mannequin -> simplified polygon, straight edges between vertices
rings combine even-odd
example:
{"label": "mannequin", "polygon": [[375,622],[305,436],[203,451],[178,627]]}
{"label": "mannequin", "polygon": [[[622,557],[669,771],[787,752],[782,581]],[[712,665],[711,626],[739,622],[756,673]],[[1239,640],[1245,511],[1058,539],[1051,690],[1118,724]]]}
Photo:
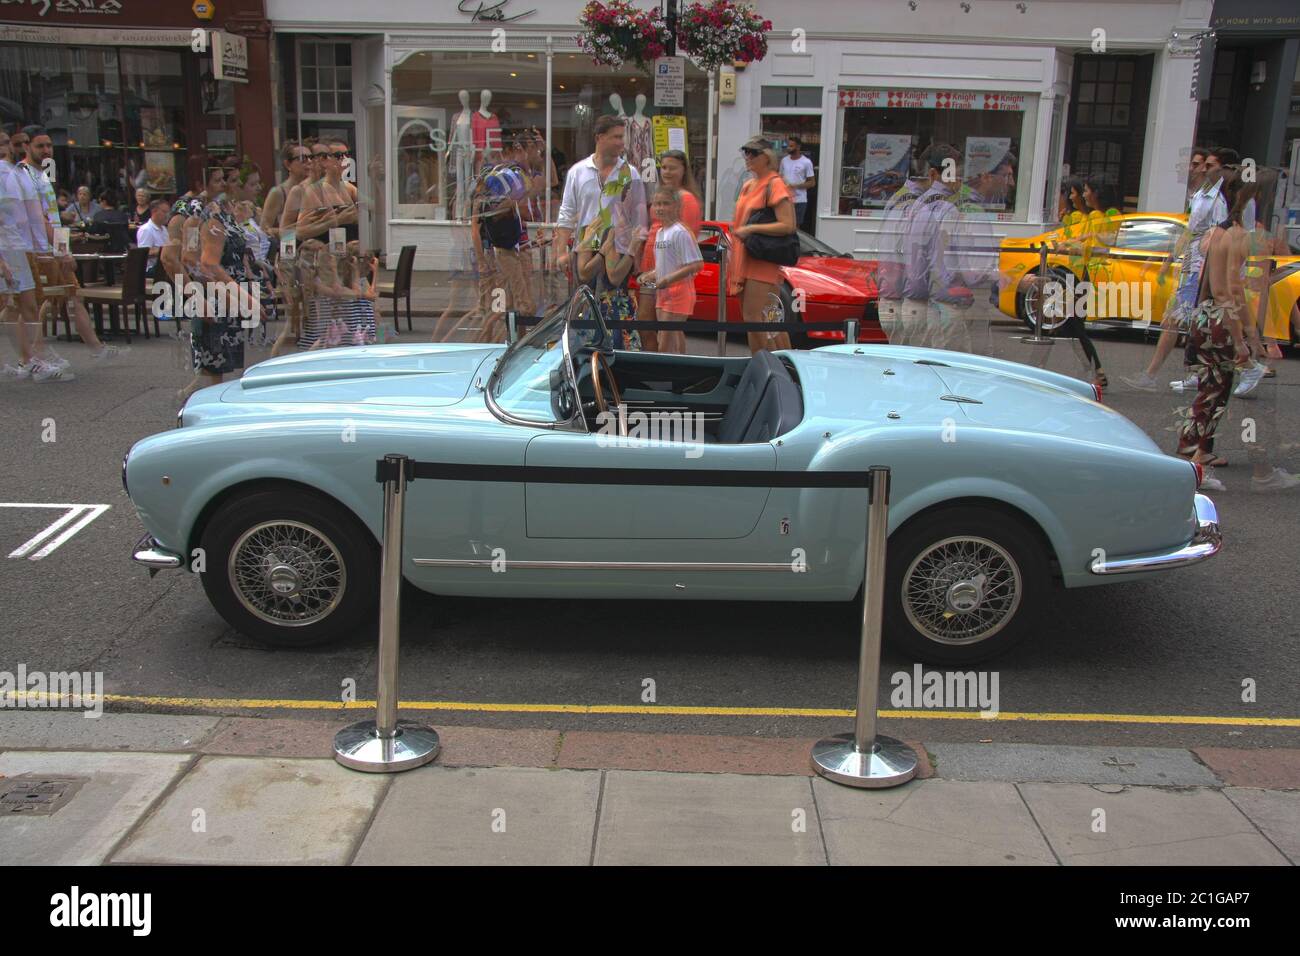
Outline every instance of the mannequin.
{"label": "mannequin", "polygon": [[653,140],[651,119],[643,114],[648,99],[645,94],[638,93],[635,98],[635,110],[633,115],[627,122],[626,148],[628,160],[640,173],[643,169],[645,160],[653,158]]}
{"label": "mannequin", "polygon": [[466,219],[469,213],[470,182],[473,176],[473,162],[474,156],[472,136],[472,125],[468,90],[460,90],[457,95],[462,108],[453,119],[451,138],[448,146],[449,162],[455,175],[455,207],[454,214],[457,219]]}
{"label": "mannequin", "polygon": [[610,94],[609,98],[609,102],[614,113],[612,114],[627,120],[620,94],[616,92]]}
{"label": "mannequin", "polygon": [[481,90],[479,109],[471,115],[472,134],[477,158],[480,164],[490,161],[492,156],[500,152],[502,144],[501,137],[500,120],[488,110],[492,96],[491,90]]}

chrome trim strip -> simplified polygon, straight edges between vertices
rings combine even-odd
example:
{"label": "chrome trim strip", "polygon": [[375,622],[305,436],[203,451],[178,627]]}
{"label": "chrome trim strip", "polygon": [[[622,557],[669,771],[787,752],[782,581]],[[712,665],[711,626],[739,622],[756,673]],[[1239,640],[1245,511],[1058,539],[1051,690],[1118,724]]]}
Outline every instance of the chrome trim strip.
{"label": "chrome trim strip", "polygon": [[[754,571],[758,572],[791,571],[793,563],[787,562],[766,563],[760,562],[626,562],[503,560],[497,565],[510,569],[563,570],[624,570],[689,572],[710,571]],[[413,558],[412,563],[418,566],[452,568],[492,569],[497,559],[447,559]]]}
{"label": "chrome trim strip", "polygon": [[1177,550],[1152,556],[1094,562],[1090,567],[1092,573],[1100,575],[1114,575],[1184,567],[1214,557],[1222,549],[1222,536],[1214,503],[1205,495],[1197,494],[1194,499],[1198,528],[1190,542]]}

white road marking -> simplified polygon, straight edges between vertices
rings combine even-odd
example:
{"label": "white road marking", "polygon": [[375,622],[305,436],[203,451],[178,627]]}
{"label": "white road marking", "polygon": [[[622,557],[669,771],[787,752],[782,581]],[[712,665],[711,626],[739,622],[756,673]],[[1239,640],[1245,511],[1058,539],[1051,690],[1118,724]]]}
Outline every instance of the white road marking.
{"label": "white road marking", "polygon": [[[45,508],[66,509],[66,513],[8,555],[10,559],[26,557],[31,561],[42,560],[112,507],[105,504],[39,503],[0,503],[0,508]],[[44,542],[44,546],[32,554],[28,554]],[[47,540],[56,535],[52,540]]]}

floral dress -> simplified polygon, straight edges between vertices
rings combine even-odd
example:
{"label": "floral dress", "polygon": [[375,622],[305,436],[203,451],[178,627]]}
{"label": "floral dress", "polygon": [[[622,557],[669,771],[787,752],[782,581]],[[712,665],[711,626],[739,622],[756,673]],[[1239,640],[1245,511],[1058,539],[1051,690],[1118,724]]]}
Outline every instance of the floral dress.
{"label": "floral dress", "polygon": [[[215,374],[227,374],[243,368],[246,334],[238,315],[224,317],[205,317],[192,319],[192,350],[194,371]],[[188,205],[182,213],[188,216],[197,215],[192,210],[197,206],[197,214],[204,223],[214,220],[220,223],[225,233],[220,263],[225,272],[246,291],[251,291],[250,278],[246,271],[245,258],[248,248],[247,236],[232,215],[225,211],[208,211],[198,199],[179,200],[173,211],[185,201]],[[203,265],[199,264],[191,272],[198,281],[210,281],[216,278],[206,274]]]}

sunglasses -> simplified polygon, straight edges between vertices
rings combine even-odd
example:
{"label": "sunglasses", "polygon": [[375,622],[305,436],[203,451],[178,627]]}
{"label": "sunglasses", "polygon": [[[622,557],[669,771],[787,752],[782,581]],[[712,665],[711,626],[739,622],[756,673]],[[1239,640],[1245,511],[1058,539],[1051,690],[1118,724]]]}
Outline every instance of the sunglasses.
{"label": "sunglasses", "polygon": [[741,152],[746,156],[751,158],[756,157],[762,153],[763,151],[759,149],[744,147]]}
{"label": "sunglasses", "polygon": [[335,158],[346,158],[351,155],[350,151],[346,150],[339,151],[332,151],[329,155]]}

